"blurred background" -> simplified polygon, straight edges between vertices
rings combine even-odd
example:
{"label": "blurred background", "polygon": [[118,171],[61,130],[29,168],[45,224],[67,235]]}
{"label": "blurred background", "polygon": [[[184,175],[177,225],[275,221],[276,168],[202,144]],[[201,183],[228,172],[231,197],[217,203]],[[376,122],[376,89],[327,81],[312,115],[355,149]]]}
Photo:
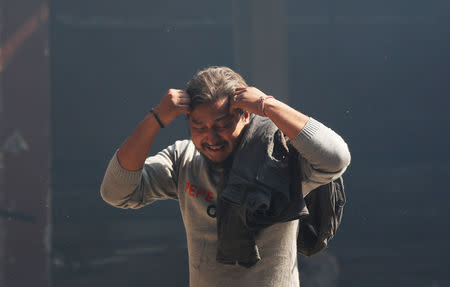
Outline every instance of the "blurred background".
{"label": "blurred background", "polygon": [[[349,145],[353,161],[344,177],[348,199],[341,227],[326,251],[312,258],[300,258],[301,283],[305,287],[342,286],[450,286],[450,190],[448,183],[450,168],[450,6],[449,0],[308,1],[298,0],[264,1],[148,0],[0,0],[0,286],[70,287],[75,286],[188,286],[188,264],[184,229],[176,201],[164,201],[133,211],[113,208],[101,200],[99,189],[107,164],[113,153],[169,88],[181,88],[198,70],[211,65],[226,65],[241,73],[249,83],[321,121],[342,135]],[[188,137],[186,120],[181,118],[159,133],[151,154],[179,139]]]}

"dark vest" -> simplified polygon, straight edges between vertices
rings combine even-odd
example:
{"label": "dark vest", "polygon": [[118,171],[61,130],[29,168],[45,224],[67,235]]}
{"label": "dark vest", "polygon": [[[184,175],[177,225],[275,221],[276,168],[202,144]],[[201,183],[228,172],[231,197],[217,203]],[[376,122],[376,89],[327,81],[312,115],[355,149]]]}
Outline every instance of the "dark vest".
{"label": "dark vest", "polygon": [[287,143],[283,134],[273,123],[270,119],[257,116],[253,116],[234,155],[233,161],[226,185],[219,193],[217,204],[217,219],[218,245],[216,257],[217,261],[226,264],[239,264],[246,267],[251,267],[261,259],[255,241],[255,236],[259,230],[276,223],[299,219],[299,232],[297,240],[297,248],[299,253],[310,256],[324,249],[329,241],[334,235],[342,218],[343,207],[346,202],[342,178],[316,188],[303,198],[301,187],[301,174],[298,151]]}

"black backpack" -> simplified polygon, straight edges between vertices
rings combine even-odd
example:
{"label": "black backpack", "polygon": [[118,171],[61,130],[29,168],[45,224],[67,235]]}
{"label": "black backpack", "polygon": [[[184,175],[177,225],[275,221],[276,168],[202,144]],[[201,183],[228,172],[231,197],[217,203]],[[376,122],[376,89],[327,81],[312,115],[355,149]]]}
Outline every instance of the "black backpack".
{"label": "black backpack", "polygon": [[297,248],[298,252],[306,256],[311,256],[326,248],[328,243],[336,233],[342,219],[343,209],[346,202],[346,198],[344,190],[344,186],[342,177],[341,177],[325,185],[320,186],[312,191],[304,198],[309,214],[300,215],[299,228],[299,234],[297,240]]}

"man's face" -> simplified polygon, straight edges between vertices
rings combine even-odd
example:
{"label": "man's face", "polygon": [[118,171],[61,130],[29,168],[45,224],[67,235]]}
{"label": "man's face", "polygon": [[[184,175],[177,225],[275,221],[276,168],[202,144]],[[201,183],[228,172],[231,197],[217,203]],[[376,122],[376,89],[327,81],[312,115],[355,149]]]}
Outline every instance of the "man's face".
{"label": "man's face", "polygon": [[212,103],[199,104],[189,113],[189,123],[192,141],[198,150],[209,159],[214,162],[223,162],[232,153],[237,144],[238,139],[242,132],[244,127],[249,121],[249,115],[247,111],[241,116],[237,111],[229,112],[229,107],[228,98],[224,98]]}

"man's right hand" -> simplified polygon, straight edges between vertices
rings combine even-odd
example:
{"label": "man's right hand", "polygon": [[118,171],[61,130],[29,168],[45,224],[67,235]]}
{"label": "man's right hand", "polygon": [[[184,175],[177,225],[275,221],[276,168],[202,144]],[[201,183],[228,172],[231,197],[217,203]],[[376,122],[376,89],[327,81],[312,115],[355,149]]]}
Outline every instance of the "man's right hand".
{"label": "man's right hand", "polygon": [[190,98],[188,94],[183,90],[173,89],[169,89],[161,99],[157,106],[154,110],[157,114],[164,125],[167,126],[181,114],[188,114],[190,111]]}

